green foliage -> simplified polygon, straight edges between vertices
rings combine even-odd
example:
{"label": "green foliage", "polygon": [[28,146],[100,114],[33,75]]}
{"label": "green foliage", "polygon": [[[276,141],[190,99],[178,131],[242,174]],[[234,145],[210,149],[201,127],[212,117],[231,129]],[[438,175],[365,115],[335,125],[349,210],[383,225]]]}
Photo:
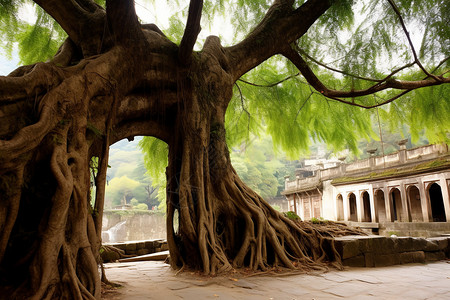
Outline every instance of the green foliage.
{"label": "green foliage", "polygon": [[141,203],[133,207],[134,210],[148,210],[148,208],[147,204],[143,203]]}
{"label": "green foliage", "polygon": [[112,214],[126,217],[131,216],[129,217],[136,215],[164,215],[164,212],[160,211],[148,210],[138,210],[132,209],[134,210],[105,210],[104,212],[108,214]]}
{"label": "green foliage", "polygon": [[168,145],[162,141],[156,138],[152,137],[145,137],[139,142],[139,146],[142,151],[144,155],[144,164],[147,170],[149,175],[152,179],[152,186],[159,189],[158,190],[157,198],[160,204],[159,203],[158,209],[165,210],[166,195],[165,191],[166,183],[165,170],[168,164]]}
{"label": "green foliage", "polygon": [[[240,89],[236,89],[234,96],[228,108],[226,119],[227,129],[233,137],[228,139],[231,145],[236,144],[244,139],[249,137],[251,133],[258,135],[264,127],[272,137],[275,147],[286,152],[289,158],[297,158],[299,154],[306,154],[312,142],[325,142],[336,151],[348,148],[358,153],[358,140],[376,135],[372,132],[371,117],[372,111],[354,107],[329,100],[306,84],[304,79],[294,75],[291,79],[270,87],[258,87],[242,82],[238,82]],[[293,66],[284,60],[274,57],[245,75],[244,80],[264,85],[278,82],[295,74]],[[324,73],[324,75],[334,88],[339,86],[341,82]]]}
{"label": "green foliage", "polygon": [[[22,64],[30,64],[42,61],[46,61],[53,56],[67,35],[55,20],[48,15],[42,8],[35,4],[31,8],[28,2],[19,0],[15,1],[2,0],[0,3],[0,38],[7,42],[3,46],[10,57],[15,45],[18,45],[19,57]],[[30,8],[34,9],[35,19],[29,24],[30,20],[24,20],[20,18],[21,14],[26,14]]]}
{"label": "green foliage", "polygon": [[310,223],[317,224],[323,224],[328,222],[330,222],[322,217],[318,218],[314,217],[312,217],[310,221],[312,222]]}
{"label": "green foliage", "polygon": [[139,201],[135,198],[134,198],[130,200],[130,205],[132,205],[134,207],[138,205],[139,203]]}
{"label": "green foliage", "polygon": [[289,212],[285,212],[284,215],[291,220],[296,221],[301,221],[301,218],[293,211],[287,211]]}
{"label": "green foliage", "polygon": [[283,163],[278,159],[276,158],[271,140],[269,136],[265,136],[264,139],[255,139],[250,143],[244,144],[243,143],[239,149],[234,149],[231,153],[231,158],[232,164],[241,179],[262,197],[267,200],[268,200],[276,196],[278,191],[279,181],[276,175],[278,175],[277,171],[283,167]]}
{"label": "green foliage", "polygon": [[122,176],[120,177],[116,177],[109,181],[109,183],[106,187],[105,198],[111,201],[112,205],[117,205],[129,203],[129,202],[134,196],[133,192],[140,184],[138,181],[131,179],[126,176]]}
{"label": "green foliage", "polygon": [[271,205],[273,209],[274,209],[279,212],[281,212],[281,207],[278,205]]}

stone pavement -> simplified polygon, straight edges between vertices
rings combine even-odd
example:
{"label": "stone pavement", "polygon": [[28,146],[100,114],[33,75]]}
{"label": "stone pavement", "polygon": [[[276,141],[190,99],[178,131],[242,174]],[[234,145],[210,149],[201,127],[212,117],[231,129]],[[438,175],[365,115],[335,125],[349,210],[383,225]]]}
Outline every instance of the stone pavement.
{"label": "stone pavement", "polygon": [[110,263],[105,265],[107,274],[109,280],[124,284],[112,294],[103,295],[105,299],[115,300],[172,299],[191,299],[195,300],[210,299],[265,299],[269,300],[320,299],[353,299],[357,300],[376,299],[427,299],[438,300],[450,299],[450,260],[445,260],[426,264],[412,264],[373,268],[364,268],[348,267],[343,271],[331,271],[326,273],[287,275],[279,276],[261,275],[241,278],[229,276],[209,278],[194,276],[186,272],[177,275],[167,264],[159,261],[134,262],[126,263]]}

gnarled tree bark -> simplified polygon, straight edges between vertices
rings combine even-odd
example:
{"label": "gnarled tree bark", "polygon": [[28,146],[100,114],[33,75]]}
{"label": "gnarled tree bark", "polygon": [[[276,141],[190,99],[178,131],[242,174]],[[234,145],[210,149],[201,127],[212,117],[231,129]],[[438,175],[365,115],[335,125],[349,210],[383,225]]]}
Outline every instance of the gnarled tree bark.
{"label": "gnarled tree bark", "polygon": [[[217,37],[208,37],[201,52],[192,51],[199,29],[202,1],[192,0],[184,41],[179,47],[173,43],[153,24],[139,25],[134,9],[134,1],[108,1],[106,10],[89,0],[56,1],[35,1],[61,24],[70,36],[52,61],[19,68],[8,76],[0,78],[0,299],[100,299],[100,281],[98,267],[105,178],[109,145],[121,139],[140,135],[157,137],[169,144],[169,165],[167,169],[167,226],[172,265],[176,268],[185,266],[202,270],[206,274],[214,274],[243,266],[263,270],[273,266],[323,268],[327,261],[340,261],[335,252],[328,252],[323,249],[324,233],[305,223],[296,223],[277,212],[239,179],[231,164],[225,137],[225,113],[232,96],[232,87],[241,76],[271,56],[282,53],[298,65],[300,71],[309,74],[310,70],[287,49],[330,7],[332,0],[311,0],[295,9],[293,1],[275,1],[260,24],[240,43],[229,48],[222,47]],[[91,180],[89,166],[93,157],[98,157],[98,171],[94,180],[97,190],[95,199],[90,199]],[[175,214],[179,219],[178,229],[174,225]],[[313,84],[316,78],[308,75]]]}

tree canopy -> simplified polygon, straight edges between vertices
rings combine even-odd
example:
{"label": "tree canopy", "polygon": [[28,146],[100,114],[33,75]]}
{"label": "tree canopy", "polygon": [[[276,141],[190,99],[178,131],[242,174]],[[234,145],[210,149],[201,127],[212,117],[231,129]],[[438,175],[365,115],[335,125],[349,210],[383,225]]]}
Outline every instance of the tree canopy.
{"label": "tree canopy", "polygon": [[[0,4],[0,35],[9,53],[17,45],[23,66],[0,78],[0,280],[0,294],[15,299],[91,299],[100,297],[99,254],[110,145],[124,138],[131,140],[137,135],[148,136],[166,143],[168,149],[166,174],[167,235],[172,267],[200,269],[206,274],[215,274],[245,267],[257,271],[277,267],[293,269],[322,269],[331,265],[341,267],[340,257],[334,247],[324,247],[325,237],[355,232],[341,227],[322,229],[279,213],[243,182],[231,164],[230,150],[264,129],[271,135],[274,145],[291,155],[308,147],[310,139],[326,142],[337,149],[348,148],[356,150],[358,138],[373,135],[371,122],[375,113],[396,128],[409,123],[414,137],[424,130],[430,142],[448,141],[450,104],[449,95],[449,1],[431,1],[386,0],[382,1],[323,0],[226,1],[206,2],[199,0],[168,2],[168,10],[173,14],[165,25],[143,22],[136,13],[137,6],[133,0],[77,0],[33,1],[34,21],[29,23],[20,18],[29,3],[21,0],[2,0]],[[217,35],[202,36],[202,29],[219,21],[232,30],[231,40],[222,42]],[[145,150],[161,158],[163,152]],[[90,197],[90,187],[95,185],[95,197]],[[92,161],[96,161],[96,172],[91,172]],[[154,139],[143,148],[150,149]]]}

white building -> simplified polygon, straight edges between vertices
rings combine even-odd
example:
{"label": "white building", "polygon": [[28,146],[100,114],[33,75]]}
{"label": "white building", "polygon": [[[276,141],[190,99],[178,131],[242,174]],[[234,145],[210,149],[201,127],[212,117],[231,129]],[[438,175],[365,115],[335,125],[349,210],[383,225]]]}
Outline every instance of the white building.
{"label": "white building", "polygon": [[372,156],[367,159],[348,164],[342,163],[334,167],[319,169],[311,177],[303,178],[298,177],[293,180],[286,178],[284,194],[289,202],[289,210],[296,212],[304,221],[314,217],[339,221],[356,222],[358,226],[371,228],[375,231],[382,228],[394,228],[392,223],[406,222],[417,223],[445,222],[444,227],[450,229],[450,202],[449,198],[450,172],[450,153],[446,144],[422,146],[414,149],[406,150],[405,141],[401,141],[399,152],[383,156]]}

